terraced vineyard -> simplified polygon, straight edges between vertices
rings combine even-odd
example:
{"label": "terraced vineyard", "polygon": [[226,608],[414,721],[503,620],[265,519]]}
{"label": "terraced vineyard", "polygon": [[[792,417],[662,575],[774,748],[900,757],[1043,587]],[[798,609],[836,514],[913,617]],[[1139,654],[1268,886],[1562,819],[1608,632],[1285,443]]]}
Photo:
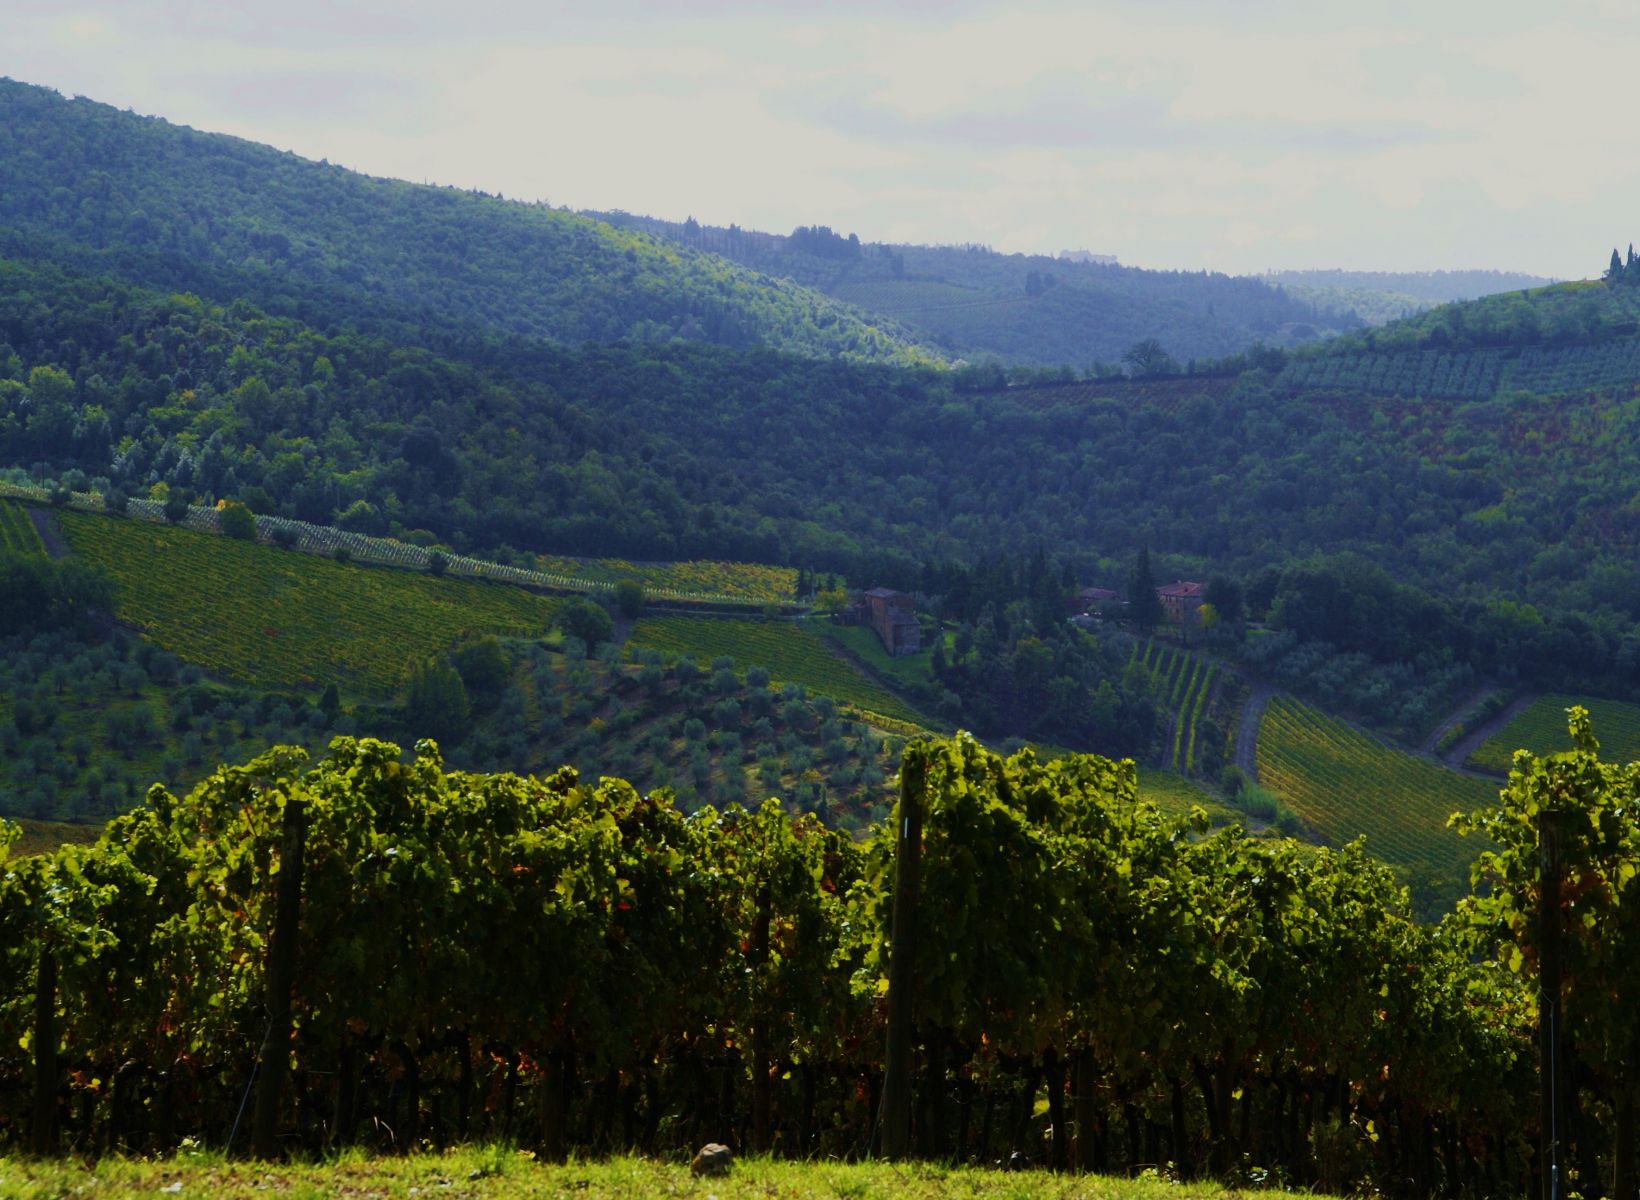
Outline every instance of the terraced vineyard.
{"label": "terraced vineyard", "polygon": [[1506,772],[1511,768],[1513,751],[1523,748],[1542,754],[1570,748],[1566,710],[1573,705],[1580,705],[1589,710],[1594,732],[1601,745],[1601,757],[1609,761],[1629,762],[1640,760],[1640,706],[1619,701],[1555,694],[1539,697],[1497,734],[1482,744],[1469,758],[1468,764],[1479,769]]}
{"label": "terraced vineyard", "polygon": [[1258,778],[1325,839],[1339,845],[1365,833],[1369,851],[1388,862],[1404,865],[1426,864],[1451,874],[1460,871],[1483,848],[1472,839],[1461,839],[1445,826],[1452,812],[1473,810],[1495,798],[1496,784],[1448,771],[1413,756],[1389,748],[1342,723],[1284,696],[1271,701],[1261,722],[1257,742]]}
{"label": "terraced vineyard", "polygon": [[25,510],[17,504],[0,501],[0,548],[21,553],[42,553],[44,548],[37,531]]}
{"label": "terraced vineyard", "polygon": [[141,628],[150,639],[185,660],[263,688],[315,687],[334,679],[344,689],[376,697],[392,693],[412,661],[481,631],[536,636],[549,626],[556,603],[519,588],[349,565],[195,531],[64,511],[56,515],[66,538],[84,559],[104,568],[117,580],[119,619]]}
{"label": "terraced vineyard", "polygon": [[1217,665],[1197,656],[1160,644],[1153,639],[1134,651],[1143,666],[1151,670],[1157,683],[1157,703],[1172,715],[1170,735],[1162,750],[1162,766],[1169,770],[1188,773],[1196,770],[1196,752],[1199,727],[1206,713],[1208,699],[1218,674]]}
{"label": "terraced vineyard", "polygon": [[767,622],[686,617],[660,617],[640,619],[629,642],[631,646],[652,648],[671,658],[692,655],[702,667],[716,656],[734,657],[738,671],[757,665],[766,667],[777,681],[800,684],[810,690],[852,705],[866,712],[921,726],[927,719],[887,689],[865,677],[827,648],[823,640],[807,628],[793,622]]}

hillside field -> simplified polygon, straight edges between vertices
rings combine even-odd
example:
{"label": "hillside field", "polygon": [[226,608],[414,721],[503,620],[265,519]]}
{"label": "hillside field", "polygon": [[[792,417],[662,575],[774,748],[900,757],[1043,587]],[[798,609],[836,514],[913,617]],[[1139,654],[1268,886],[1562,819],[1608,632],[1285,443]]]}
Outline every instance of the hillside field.
{"label": "hillside field", "polygon": [[255,686],[269,688],[316,687],[334,678],[342,688],[374,697],[392,693],[412,661],[480,632],[539,635],[549,627],[556,603],[519,588],[342,564],[267,546],[180,529],[65,511],[56,515],[64,536],[80,556],[110,572],[118,587],[117,616],[181,658]]}
{"label": "hillside field", "polygon": [[1503,773],[1510,769],[1514,750],[1525,748],[1541,755],[1571,747],[1566,709],[1578,704],[1589,711],[1594,733],[1600,743],[1602,759],[1626,763],[1640,760],[1640,705],[1618,701],[1558,694],[1542,695],[1496,734],[1481,745],[1468,759],[1468,766]]}
{"label": "hillside field", "polygon": [[732,656],[739,671],[755,666],[767,667],[776,681],[796,684],[867,711],[912,724],[925,724],[927,720],[893,693],[861,674],[829,649],[818,635],[803,625],[792,623],[666,616],[640,619],[628,644],[635,647],[655,649],[671,659],[691,654],[703,668],[715,657]]}
{"label": "hillside field", "polygon": [[1366,834],[1369,853],[1398,866],[1425,865],[1447,873],[1458,873],[1484,847],[1460,838],[1445,825],[1452,812],[1475,810],[1496,798],[1496,784],[1449,771],[1384,745],[1337,720],[1286,697],[1276,697],[1265,712],[1257,738],[1257,766],[1260,782],[1273,791],[1329,843],[1342,844]]}

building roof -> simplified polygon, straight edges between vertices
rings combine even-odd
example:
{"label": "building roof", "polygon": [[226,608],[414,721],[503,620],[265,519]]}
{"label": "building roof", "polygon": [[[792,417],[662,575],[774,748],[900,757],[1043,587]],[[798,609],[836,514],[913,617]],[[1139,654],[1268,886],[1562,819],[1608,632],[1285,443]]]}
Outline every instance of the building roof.
{"label": "building roof", "polygon": [[883,588],[874,588],[868,590],[863,594],[869,597],[873,597],[885,599],[891,599],[908,595],[893,589]]}
{"label": "building roof", "polygon": [[1118,599],[1119,595],[1116,591],[1106,588],[1090,586],[1081,589],[1078,594],[1081,598],[1091,600],[1107,600]]}
{"label": "building roof", "polygon": [[1195,581],[1177,581],[1170,584],[1159,586],[1157,590],[1158,597],[1179,598],[1192,598],[1199,597],[1203,594],[1205,585],[1201,582]]}

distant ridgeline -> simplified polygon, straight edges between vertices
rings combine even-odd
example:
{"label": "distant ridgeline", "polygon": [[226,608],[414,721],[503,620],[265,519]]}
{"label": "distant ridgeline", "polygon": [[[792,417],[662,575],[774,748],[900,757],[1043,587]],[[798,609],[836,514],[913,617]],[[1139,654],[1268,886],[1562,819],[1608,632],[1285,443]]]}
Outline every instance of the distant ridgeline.
{"label": "distant ridgeline", "polygon": [[1352,314],[1372,326],[1408,316],[1436,305],[1473,299],[1507,291],[1537,288],[1554,282],[1539,276],[1492,270],[1404,272],[1345,271],[1336,269],[1270,272],[1262,278],[1329,313]]}
{"label": "distant ridgeline", "polygon": [[1351,311],[1321,309],[1309,299],[1257,279],[1204,272],[1152,271],[1097,261],[1097,257],[1002,254],[980,245],[942,246],[866,243],[822,225],[798,227],[789,236],[704,225],[692,219],[679,223],[620,212],[600,212],[587,215],[804,284],[896,323],[954,356],[1019,365],[1087,367],[1096,362],[1116,363],[1133,343],[1154,337],[1181,361],[1220,358],[1256,344],[1295,345],[1332,332],[1357,328],[1361,322]]}

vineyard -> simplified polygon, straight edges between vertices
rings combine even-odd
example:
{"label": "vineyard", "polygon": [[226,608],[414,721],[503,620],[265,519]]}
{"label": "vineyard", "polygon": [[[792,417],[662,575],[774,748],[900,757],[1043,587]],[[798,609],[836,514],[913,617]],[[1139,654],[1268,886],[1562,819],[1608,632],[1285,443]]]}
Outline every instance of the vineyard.
{"label": "vineyard", "polygon": [[1640,339],[1629,338],[1578,346],[1556,347],[1534,347],[1524,350],[1505,379],[1505,386],[1545,395],[1605,387],[1621,387],[1640,382]]}
{"label": "vineyard", "polygon": [[1503,773],[1510,770],[1515,750],[1524,748],[1539,754],[1571,749],[1567,728],[1567,709],[1577,704],[1588,710],[1604,758],[1625,763],[1640,760],[1640,706],[1619,701],[1556,694],[1541,696],[1497,733],[1475,750],[1467,764],[1479,769]]}
{"label": "vineyard", "polygon": [[[446,574],[531,587],[583,592],[604,592],[623,579],[636,579],[655,598],[672,601],[723,604],[764,603],[789,598],[796,582],[794,569],[751,564],[700,562],[636,565],[620,560],[541,558],[541,570],[515,566],[441,551]],[[356,562],[426,571],[436,551],[417,545],[279,517],[255,517],[258,540],[325,557],[344,556]],[[219,510],[198,505],[189,507],[176,525],[202,533],[221,533]],[[152,500],[128,499],[123,515],[139,521],[165,524],[164,505]],[[0,481],[0,496],[42,501],[49,497],[46,489]],[[69,507],[98,514],[105,511],[101,495],[77,492],[69,497]]]}
{"label": "vineyard", "polygon": [[1258,732],[1256,757],[1259,781],[1279,795],[1305,822],[1330,843],[1343,844],[1365,833],[1369,852],[1390,862],[1403,865],[1426,864],[1452,874],[1469,864],[1480,848],[1446,828],[1453,812],[1470,812],[1496,799],[1496,785],[1455,773],[1385,746],[1350,727],[1286,697],[1276,697],[1265,712]]}
{"label": "vineyard", "polygon": [[551,622],[555,603],[521,589],[404,572],[373,570],[188,530],[60,511],[56,516],[67,539],[85,560],[106,569],[118,584],[118,618],[142,629],[153,642],[202,667],[265,688],[311,687],[331,681],[362,694],[384,696],[396,689],[410,662],[481,631],[540,636]]}
{"label": "vineyard", "polygon": [[797,576],[796,568],[750,563],[707,561],[689,561],[666,563],[632,563],[617,559],[589,559],[535,556],[541,571],[556,577],[577,579],[590,586],[612,586],[628,579],[642,585],[648,593],[666,598],[715,597],[757,604],[794,601]]}
{"label": "vineyard", "polygon": [[[436,748],[340,737],[316,764],[285,750],[216,771],[183,797],[158,788],[93,844],[8,862],[0,878],[0,1148],[41,1161],[118,1151],[131,1162],[176,1152],[349,1164],[349,1150],[504,1146],[508,1165],[473,1170],[467,1180],[630,1152],[674,1162],[709,1138],[751,1153],[822,1164],[871,1156],[989,1163],[1028,1146],[1033,1167],[1131,1174],[1162,1160],[1181,1178],[1245,1178],[1249,1161],[1323,1193],[1441,1195],[1463,1174],[1478,1195],[1518,1195],[1531,1167],[1530,982],[1475,957],[1470,939],[1413,921],[1393,873],[1358,850],[1314,850],[1202,828],[1136,803],[1133,767],[1088,755],[998,758],[965,736],[906,748],[894,816],[851,838],[769,805],[685,814],[663,793],[644,796],[622,780],[490,775],[446,769]],[[1471,1124],[1522,1131],[1510,1139],[1457,1138]],[[916,922],[916,940],[891,937],[890,910]]]}
{"label": "vineyard", "polygon": [[690,654],[702,667],[713,658],[725,656],[733,658],[739,671],[758,665],[767,668],[778,682],[792,683],[874,714],[915,725],[925,725],[927,720],[893,693],[859,673],[829,648],[821,637],[803,625],[791,622],[750,621],[668,616],[639,620],[628,643],[633,647],[654,649],[671,659]]}
{"label": "vineyard", "polygon": [[1218,672],[1217,665],[1201,657],[1161,644],[1152,639],[1134,651],[1139,663],[1149,671],[1155,681],[1157,703],[1170,717],[1170,731],[1162,750],[1162,768],[1187,774],[1196,772],[1198,734]]}
{"label": "vineyard", "polygon": [[1138,769],[1137,792],[1139,799],[1152,802],[1163,812],[1173,816],[1183,816],[1195,805],[1205,809],[1215,825],[1241,820],[1240,816],[1198,785],[1174,772],[1142,767]]}
{"label": "vineyard", "polygon": [[1279,383],[1292,390],[1334,390],[1394,396],[1479,400],[1491,397],[1497,390],[1505,365],[1503,351],[1481,350],[1455,353],[1431,352],[1379,353],[1302,356],[1290,359],[1279,376]]}
{"label": "vineyard", "polygon": [[20,553],[38,553],[44,551],[39,535],[27,513],[20,505],[0,501],[0,548]]}

